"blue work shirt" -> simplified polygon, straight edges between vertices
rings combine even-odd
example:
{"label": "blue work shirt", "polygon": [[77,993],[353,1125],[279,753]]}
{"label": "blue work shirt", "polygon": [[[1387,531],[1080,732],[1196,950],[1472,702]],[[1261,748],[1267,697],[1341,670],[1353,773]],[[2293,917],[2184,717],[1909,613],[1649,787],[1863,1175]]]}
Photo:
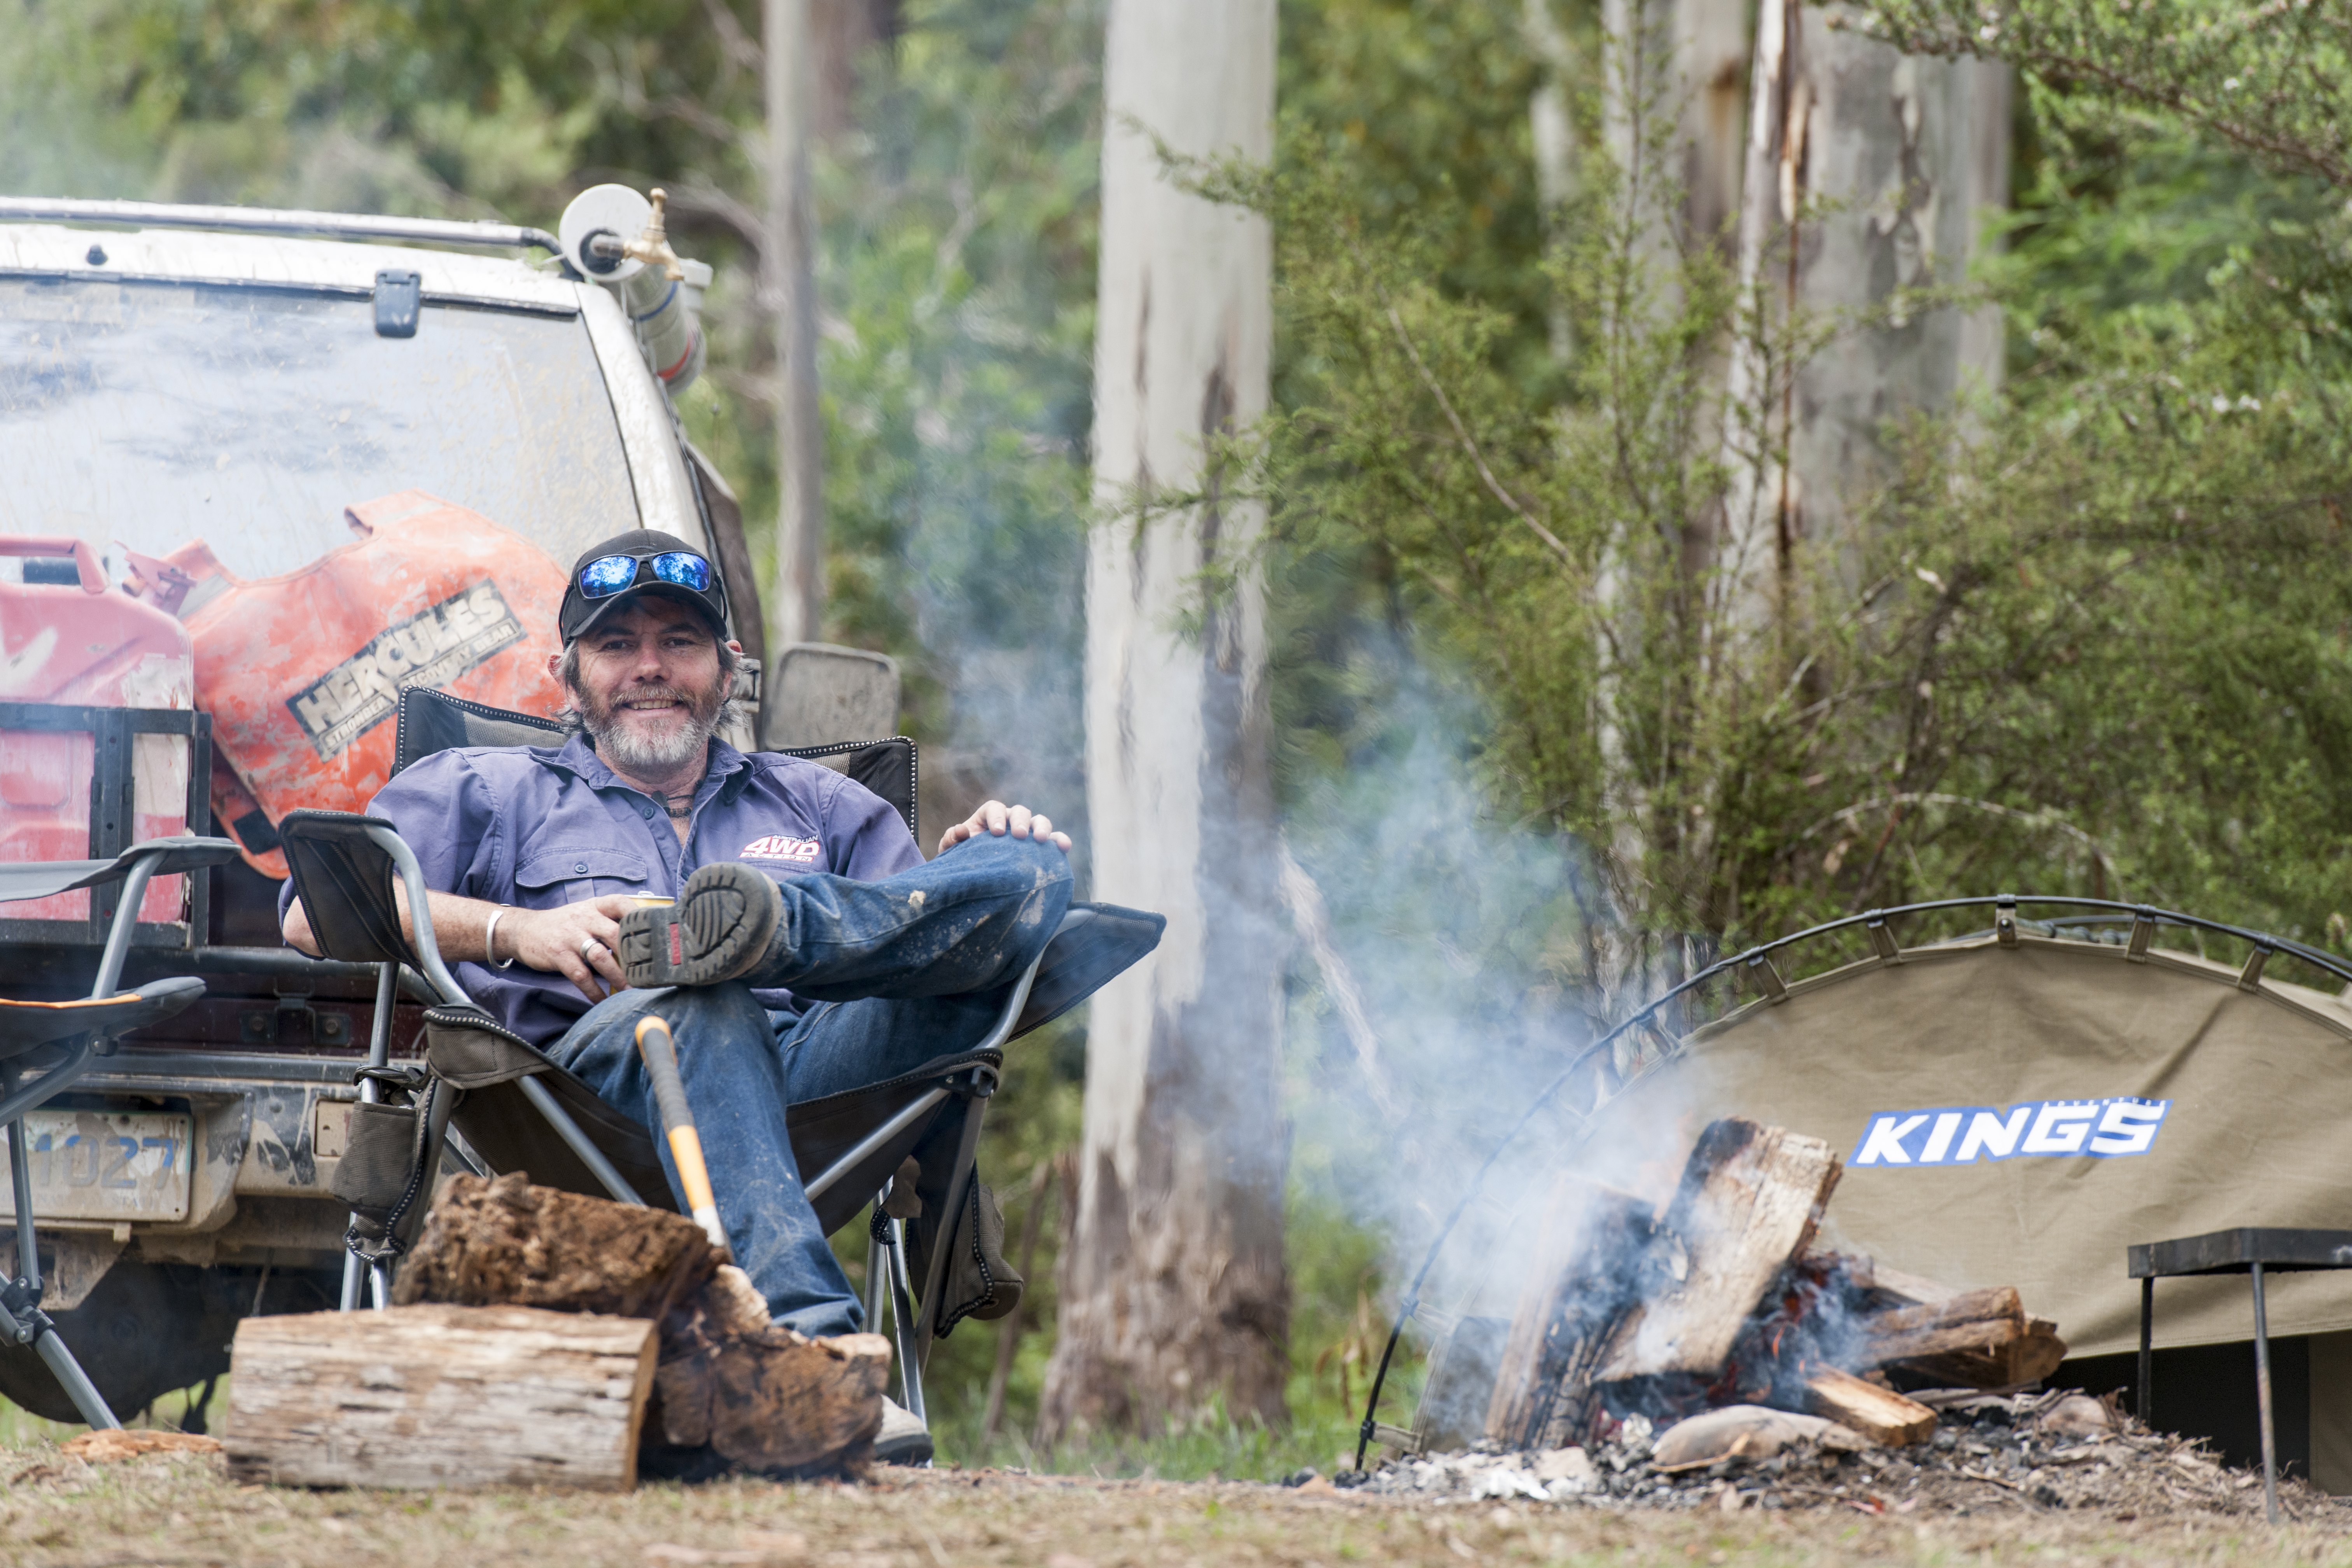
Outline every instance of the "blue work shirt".
{"label": "blue work shirt", "polygon": [[[368,812],[390,821],[416,854],[428,887],[471,899],[540,910],[613,894],[676,897],[687,876],[706,864],[741,861],[782,879],[814,872],[831,872],[861,880],[880,879],[922,863],[923,858],[905,820],[887,802],[843,774],[807,760],[765,752],[747,755],[714,739],[709,770],[694,795],[688,837],[682,844],[659,802],[621,781],[582,735],[560,748],[459,748],[436,752],[402,772],[375,796]],[[463,962],[450,966],[460,985],[507,1026],[543,1048],[562,1036],[592,1004],[559,973]],[[753,993],[770,1009],[799,1010],[787,990]],[[293,897],[290,880],[280,894],[280,918]]]}

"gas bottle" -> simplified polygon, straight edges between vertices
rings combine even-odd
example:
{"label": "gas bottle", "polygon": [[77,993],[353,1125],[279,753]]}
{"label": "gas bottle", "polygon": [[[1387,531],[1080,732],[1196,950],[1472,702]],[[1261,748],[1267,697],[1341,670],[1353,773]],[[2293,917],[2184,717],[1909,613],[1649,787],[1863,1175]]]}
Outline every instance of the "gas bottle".
{"label": "gas bottle", "polygon": [[[189,634],[171,615],[110,587],[90,546],[76,538],[0,535],[0,557],[27,558],[26,582],[0,582],[0,702],[91,707],[186,710],[194,706],[193,652]],[[0,861],[77,860],[89,858],[94,736],[89,731],[0,728]],[[185,832],[190,761],[186,736],[143,734],[133,737],[133,841]],[[0,906],[0,919],[86,921],[92,893],[85,889]],[[138,918],[161,923],[184,919],[185,877],[173,875],[150,881]]]}

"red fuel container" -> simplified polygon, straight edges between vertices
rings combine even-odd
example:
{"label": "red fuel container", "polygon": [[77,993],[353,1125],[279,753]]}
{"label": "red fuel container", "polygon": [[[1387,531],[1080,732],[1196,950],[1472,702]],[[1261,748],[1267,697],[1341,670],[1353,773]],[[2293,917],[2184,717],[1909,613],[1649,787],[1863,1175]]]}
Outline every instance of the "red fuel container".
{"label": "red fuel container", "polygon": [[[193,709],[194,664],[190,638],[174,616],[109,586],[90,546],[76,538],[0,535],[0,556],[26,558],[26,582],[0,582],[0,862],[90,858],[93,804],[93,781],[98,737],[94,728],[72,728],[66,713],[27,714],[17,704],[89,709]],[[124,844],[185,832],[192,742],[185,734],[130,734],[133,784],[130,832],[111,835]],[[88,889],[0,905],[0,921],[88,921],[93,892]],[[177,875],[151,880],[140,907],[142,921],[168,922],[184,919],[185,877]]]}

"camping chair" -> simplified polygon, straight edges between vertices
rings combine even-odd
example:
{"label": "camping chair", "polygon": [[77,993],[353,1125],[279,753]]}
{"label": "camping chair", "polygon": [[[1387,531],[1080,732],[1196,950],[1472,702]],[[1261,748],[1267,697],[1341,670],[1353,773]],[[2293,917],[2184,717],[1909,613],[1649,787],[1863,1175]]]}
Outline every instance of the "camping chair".
{"label": "camping chair", "polygon": [[[378,1306],[388,1300],[388,1268],[413,1234],[444,1142],[478,1172],[526,1171],[541,1184],[674,1208],[652,1131],[620,1114],[534,1047],[494,1023],[462,990],[435,945],[417,859],[387,821],[347,814],[296,811],[279,824],[297,891],[327,955],[381,965],[378,1017],[337,1191],[354,1205],[343,1306],[356,1307],[361,1265],[365,1264]],[[787,1122],[806,1193],[827,1235],[875,1202],[867,1274],[869,1324],[890,1306],[906,1405],[923,1416],[920,1374],[930,1347],[960,1317],[990,1306],[987,1294],[950,1302],[949,1266],[979,1222],[974,1162],[984,1104],[998,1084],[1005,1042],[1057,1016],[1156,946],[1163,918],[1112,906],[1074,904],[1039,960],[1013,984],[987,1037],[897,1079],[789,1107]],[[567,732],[551,722],[414,688],[402,693],[394,772],[450,745],[558,744]],[[917,756],[912,741],[898,739],[800,749],[789,753],[828,762],[891,803],[915,829]],[[420,973],[440,1004],[426,1013],[426,1066],[395,1068],[387,1060],[389,999],[401,964]],[[924,1259],[922,1293],[914,1297],[905,1222],[885,1213],[896,1173],[914,1158],[921,1215],[912,1244]],[[392,887],[397,875],[416,914],[414,942],[402,936]],[[385,1089],[405,1094],[405,1107],[383,1101]]]}
{"label": "camping chair", "polygon": [[[178,1014],[205,992],[205,982],[195,976],[164,978],[125,992],[117,989],[147,885],[154,876],[182,873],[235,859],[237,847],[226,839],[182,836],[135,844],[112,859],[0,864],[0,902],[38,899],[120,881],[122,885],[90,994],[70,1001],[0,1000],[0,1119],[7,1142],[18,1267],[16,1278],[0,1284],[0,1337],[39,1353],[89,1426],[114,1429],[121,1425],[39,1306],[44,1290],[39,1263],[25,1116],[70,1089],[98,1056],[110,1054],[116,1036]],[[23,1081],[28,1070],[40,1074],[30,1085]]]}

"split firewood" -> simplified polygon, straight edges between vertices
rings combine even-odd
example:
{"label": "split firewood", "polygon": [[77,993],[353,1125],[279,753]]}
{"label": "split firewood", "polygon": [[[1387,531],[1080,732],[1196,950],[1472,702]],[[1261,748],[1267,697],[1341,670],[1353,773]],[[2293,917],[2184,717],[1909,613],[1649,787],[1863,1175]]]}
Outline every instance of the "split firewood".
{"label": "split firewood", "polygon": [[1509,1447],[1562,1447],[1581,1436],[1589,1410],[1592,1367],[1632,1300],[1641,1256],[1650,1238],[1654,1219],[1649,1205],[1623,1193],[1564,1173],[1554,1182],[1538,1230],[1534,1262],[1527,1277],[1499,1362],[1485,1423],[1486,1436]]}
{"label": "split firewood", "polygon": [[2024,1333],[1982,1350],[1964,1350],[1888,1363],[1889,1367],[1919,1384],[1984,1389],[2008,1389],[2042,1381],[2053,1375],[2066,1357],[2068,1347],[2051,1321],[2028,1318]]}
{"label": "split firewood", "polygon": [[665,1322],[656,1383],[660,1439],[675,1448],[709,1448],[741,1468],[772,1473],[859,1468],[879,1427],[892,1349],[887,1338],[867,1332],[814,1341],[769,1319],[766,1304],[740,1269],[728,1266]]}
{"label": "split firewood", "polygon": [[467,1174],[454,1176],[436,1198],[413,1249],[403,1261],[394,1287],[394,1304],[517,1305],[661,1320],[676,1303],[706,1283],[725,1258],[695,1222],[682,1215],[529,1184],[527,1175],[517,1171],[488,1180]]}
{"label": "split firewood", "polygon": [[1605,1383],[1677,1373],[1712,1381],[1720,1373],[1747,1321],[1767,1290],[1811,1240],[1842,1170],[1841,1159],[1830,1145],[1817,1139],[1735,1118],[1712,1122],[1698,1138],[1663,1225],[1686,1253],[1678,1285],[1655,1292],[1632,1310],[1613,1336],[1594,1382]]}
{"label": "split firewood", "polygon": [[551,1485],[623,1490],[634,1486],[642,1422],[656,1367],[656,1331],[651,1321],[522,1308],[414,1305],[364,1312],[322,1312],[244,1319],[234,1339],[225,1446],[233,1479],[285,1485],[422,1488]]}
{"label": "split firewood", "polygon": [[1906,1446],[1926,1440],[1935,1430],[1938,1420],[1934,1410],[1888,1388],[1832,1367],[1810,1368],[1806,1381],[1807,1403],[1812,1413],[1850,1428],[1876,1442],[1889,1446]]}
{"label": "split firewood", "polygon": [[2051,1321],[2027,1316],[2013,1288],[1953,1293],[1941,1300],[1871,1314],[1865,1321],[1867,1360],[1902,1375],[1915,1385],[2008,1388],[2049,1377],[2064,1359],[2067,1346]]}
{"label": "split firewood", "polygon": [[803,1473],[859,1467],[879,1426],[891,1349],[887,1340],[871,1333],[814,1341],[770,1320],[767,1304],[693,1221],[677,1214],[536,1186],[515,1172],[489,1181],[459,1174],[438,1197],[395,1283],[394,1300],[530,1306],[580,1311],[627,1311],[659,1322],[660,1346],[654,1384],[657,1418],[645,1432],[646,1443],[713,1452],[747,1469]]}
{"label": "split firewood", "polygon": [[1944,1300],[1872,1313],[1863,1321],[1866,1337],[1865,1360],[1872,1365],[1962,1352],[1983,1352],[2021,1338],[2027,1332],[2027,1321],[2018,1292],[2009,1286],[1962,1293]]}

